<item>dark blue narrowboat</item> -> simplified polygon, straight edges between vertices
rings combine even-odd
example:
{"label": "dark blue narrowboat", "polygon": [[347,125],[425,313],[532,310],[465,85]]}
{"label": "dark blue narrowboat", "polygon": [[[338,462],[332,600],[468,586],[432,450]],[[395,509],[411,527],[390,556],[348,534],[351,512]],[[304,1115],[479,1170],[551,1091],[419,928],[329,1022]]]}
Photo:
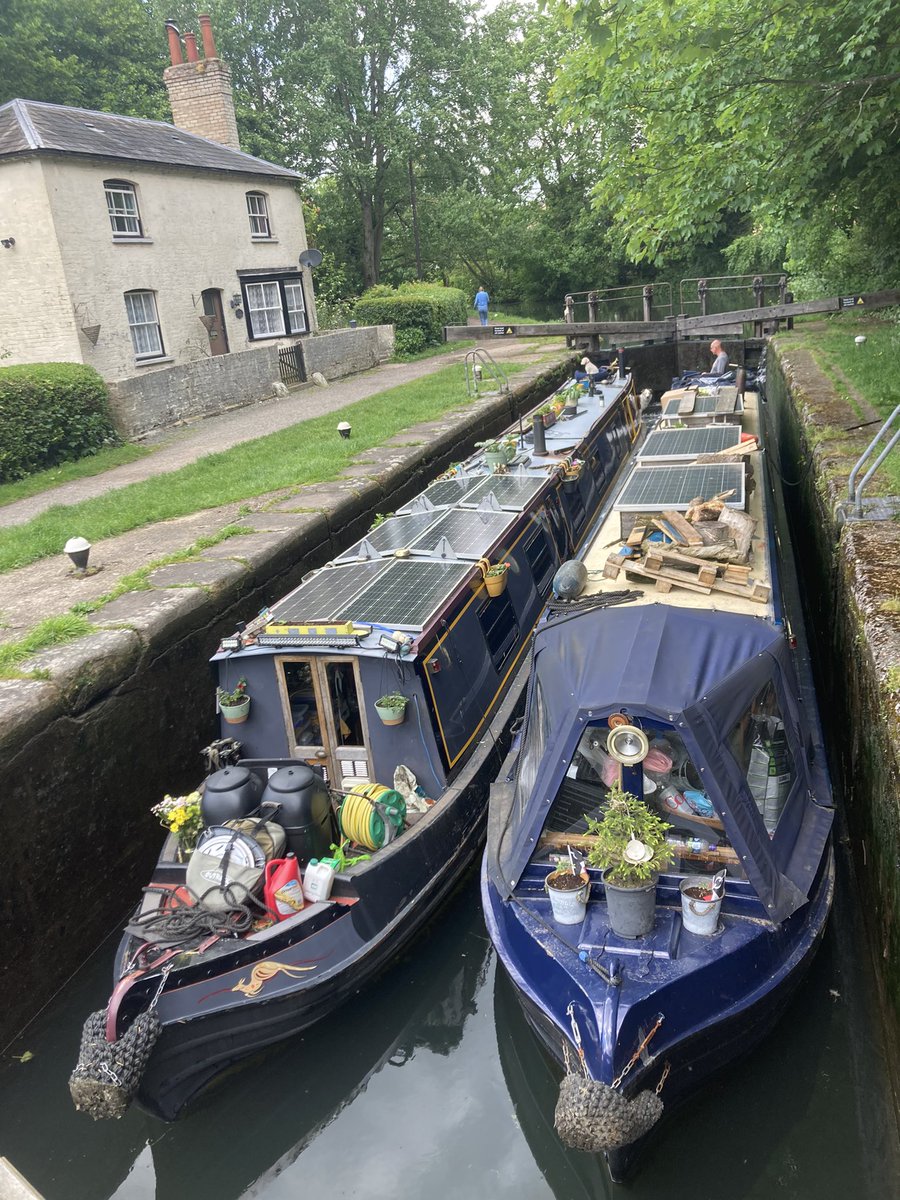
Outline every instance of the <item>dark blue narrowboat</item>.
{"label": "dark blue narrowboat", "polygon": [[[162,1119],[173,1119],[198,1091],[233,1063],[308,1027],[354,993],[385,967],[449,894],[483,842],[489,786],[509,749],[511,723],[523,705],[531,633],[546,604],[555,572],[587,539],[639,432],[640,412],[630,378],[622,371],[589,393],[568,384],[556,399],[553,424],[540,412],[456,465],[283,599],[224,639],[214,659],[223,711],[222,737],[207,750],[210,772],[194,799],[204,828],[194,849],[176,831],[168,837],[140,907],[126,928],[117,957],[115,987],[107,1009],[87,1019],[78,1066],[69,1082],[76,1104],[96,1116],[119,1115],[131,1100]],[[306,902],[296,909],[275,908],[241,882],[269,869],[274,854],[278,872],[296,867]]]}
{"label": "dark blue narrowboat", "polygon": [[[524,725],[492,789],[481,890],[489,933],[531,1026],[564,1070],[555,1125],[566,1146],[604,1155],[612,1180],[627,1179],[662,1116],[765,1036],[787,1003],[822,938],[833,894],[832,802],[785,516],[759,421],[766,408],[756,395],[723,388],[663,398],[663,416],[651,425],[585,555],[589,584],[571,612],[551,611],[536,630]],[[617,849],[619,863],[659,865],[624,885],[610,856],[610,832],[627,812]],[[624,577],[635,591],[629,603],[606,609],[599,602]],[[701,400],[708,423],[693,426],[677,418]],[[643,892],[644,916],[620,915],[624,895],[629,905]],[[554,890],[560,871],[572,889],[562,901]]]}

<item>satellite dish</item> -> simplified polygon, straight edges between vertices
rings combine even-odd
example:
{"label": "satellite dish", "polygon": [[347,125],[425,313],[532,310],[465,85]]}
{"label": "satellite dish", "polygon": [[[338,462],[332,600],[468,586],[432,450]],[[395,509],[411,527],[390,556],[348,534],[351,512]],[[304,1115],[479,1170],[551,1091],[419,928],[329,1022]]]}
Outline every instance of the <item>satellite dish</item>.
{"label": "satellite dish", "polygon": [[309,248],[300,253],[299,258],[300,265],[312,269],[318,267],[323,262],[323,256],[321,251],[315,248]]}

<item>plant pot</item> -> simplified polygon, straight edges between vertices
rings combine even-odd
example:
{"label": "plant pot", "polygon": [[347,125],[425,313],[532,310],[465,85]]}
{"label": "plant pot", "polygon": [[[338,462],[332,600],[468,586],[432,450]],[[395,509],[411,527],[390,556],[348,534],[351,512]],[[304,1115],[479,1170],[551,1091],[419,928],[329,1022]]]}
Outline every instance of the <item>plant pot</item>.
{"label": "plant pot", "polygon": [[394,726],[403,723],[405,719],[406,709],[406,705],[394,706],[385,706],[374,704],[375,710],[384,725],[389,726]]}
{"label": "plant pot", "polygon": [[250,705],[250,697],[246,696],[238,705],[227,705],[220,702],[220,711],[225,722],[229,724],[240,724],[245,722],[248,717]]}
{"label": "plant pot", "polygon": [[508,577],[508,571],[504,571],[501,575],[485,575],[484,580],[485,586],[489,596],[494,597],[501,595],[504,591],[507,585]]}
{"label": "plant pot", "polygon": [[556,414],[552,412],[541,414],[544,427],[547,428],[552,427],[556,422]]}
{"label": "plant pot", "polygon": [[709,876],[694,875],[685,877],[680,884],[683,924],[686,931],[702,936],[714,936],[718,930],[719,916],[722,902],[721,898],[708,901],[701,898],[702,893],[706,892],[711,881]]}
{"label": "plant pot", "polygon": [[545,889],[550,897],[553,919],[560,924],[580,924],[584,920],[590,888],[590,880],[586,875],[574,876],[570,871],[559,869],[548,874],[545,879]]}
{"label": "plant pot", "polygon": [[635,939],[645,935],[653,929],[655,918],[657,874],[645,884],[635,887],[625,887],[608,882],[605,872],[604,877],[609,924],[612,932],[626,939]]}

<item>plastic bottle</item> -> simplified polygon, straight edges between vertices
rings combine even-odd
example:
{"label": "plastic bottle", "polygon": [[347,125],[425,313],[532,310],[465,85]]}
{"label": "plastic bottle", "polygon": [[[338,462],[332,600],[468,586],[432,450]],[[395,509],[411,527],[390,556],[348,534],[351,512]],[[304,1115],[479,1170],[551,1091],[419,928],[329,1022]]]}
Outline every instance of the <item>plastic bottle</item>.
{"label": "plastic bottle", "polygon": [[303,894],[308,902],[318,902],[327,900],[330,896],[334,879],[335,870],[331,860],[325,860],[311,859],[304,874],[303,883]]}
{"label": "plastic bottle", "polygon": [[295,855],[290,854],[284,858],[272,860],[266,864],[264,876],[264,899],[266,906],[279,921],[292,916],[304,908],[304,892],[302,887],[299,866]]}

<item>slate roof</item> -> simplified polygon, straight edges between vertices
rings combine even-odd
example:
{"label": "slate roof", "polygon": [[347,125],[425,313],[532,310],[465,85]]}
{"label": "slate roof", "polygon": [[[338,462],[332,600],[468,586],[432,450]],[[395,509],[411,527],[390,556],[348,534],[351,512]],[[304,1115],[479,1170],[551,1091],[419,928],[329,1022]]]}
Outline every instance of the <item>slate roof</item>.
{"label": "slate roof", "polygon": [[167,123],[15,98],[0,107],[0,160],[19,154],[47,152],[124,160],[291,179],[299,178],[298,173],[185,131]]}

